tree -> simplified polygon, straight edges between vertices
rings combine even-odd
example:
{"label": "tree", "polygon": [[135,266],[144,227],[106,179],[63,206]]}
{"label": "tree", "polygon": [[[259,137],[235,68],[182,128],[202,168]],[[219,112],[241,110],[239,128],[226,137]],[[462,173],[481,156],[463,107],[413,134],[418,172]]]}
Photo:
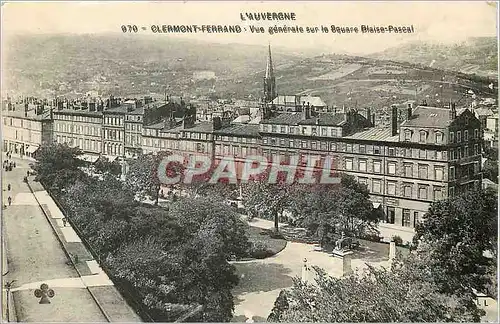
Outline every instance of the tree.
{"label": "tree", "polygon": [[322,270],[315,267],[316,277],[316,284],[306,284],[295,278],[293,287],[284,294],[280,294],[268,320],[279,322],[435,322],[478,321],[483,312],[476,308],[471,311],[463,307],[462,302],[457,296],[441,294],[437,286],[416,263],[416,260],[396,260],[393,265],[391,271],[382,268],[378,269],[369,266],[366,272],[357,272],[341,279],[330,277]]}
{"label": "tree", "polygon": [[[157,206],[158,204],[159,196],[162,183],[159,177],[159,168],[163,158],[171,154],[171,152],[158,152],[158,154],[150,154],[140,155],[136,160],[131,163],[126,180],[126,187],[133,192],[137,194],[141,198],[148,196],[152,198]],[[171,163],[167,171],[171,171],[178,174],[182,169],[180,165],[172,166],[175,164]]]}
{"label": "tree", "polygon": [[466,193],[456,197],[436,202],[431,205],[428,212],[424,215],[422,223],[417,226],[414,241],[418,246],[419,254],[428,255],[428,259],[432,264],[432,274],[442,291],[446,293],[469,292],[473,288],[479,291],[485,291],[487,285],[492,283],[491,278],[487,273],[490,266],[496,267],[495,258],[488,257],[486,253],[497,255],[497,197],[496,192],[490,190],[480,191]]}
{"label": "tree", "polygon": [[115,159],[112,163],[106,158],[102,156],[94,163],[95,170],[99,173],[104,174],[111,174],[117,176],[121,174],[122,168],[121,170],[121,166]]}
{"label": "tree", "polygon": [[311,186],[302,187],[298,186],[292,196],[291,208],[299,215],[297,223],[300,226],[307,228],[310,233],[318,237],[323,244],[328,243],[332,243],[337,239],[339,234],[343,232],[349,236],[362,236],[366,233],[376,231],[374,226],[378,220],[377,214],[373,212],[373,208],[367,189],[356,181],[351,176],[342,174],[340,184],[319,184]]}
{"label": "tree", "polygon": [[486,178],[493,181],[493,182],[498,183],[498,178],[499,174],[498,169],[498,161],[496,160],[491,160],[489,159],[485,161],[483,170],[483,174],[484,178]]}
{"label": "tree", "polygon": [[49,187],[56,187],[60,189],[66,188],[77,180],[85,177],[85,174],[79,168],[84,166],[85,162],[77,158],[79,155],[83,154],[81,150],[77,148],[72,148],[65,144],[61,144],[51,143],[53,144],[43,145],[35,152],[35,158],[37,161],[34,165],[33,169],[37,172],[36,180],[40,181]]}

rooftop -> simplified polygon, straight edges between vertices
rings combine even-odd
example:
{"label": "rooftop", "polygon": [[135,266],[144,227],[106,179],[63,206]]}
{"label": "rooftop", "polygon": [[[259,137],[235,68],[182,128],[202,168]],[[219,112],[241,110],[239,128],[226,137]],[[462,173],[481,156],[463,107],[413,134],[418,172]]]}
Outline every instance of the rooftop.
{"label": "rooftop", "polygon": [[291,96],[287,95],[280,95],[275,98],[272,102],[272,104],[277,105],[291,105],[289,104],[298,105],[302,105],[303,103],[307,104],[308,103],[313,106],[318,107],[325,107],[326,105],[320,97],[316,96],[305,96],[295,95]]}
{"label": "rooftop", "polygon": [[295,125],[306,125],[339,126],[345,121],[346,113],[320,113],[316,116],[306,119],[302,119],[302,112],[293,112],[291,113],[283,113],[275,117],[262,121],[263,124],[272,124]]}
{"label": "rooftop", "polygon": [[381,142],[399,142],[399,135],[392,136],[390,128],[371,128],[364,130],[345,137],[343,138],[361,140],[365,140]]}
{"label": "rooftop", "polygon": [[33,110],[29,111],[27,117],[25,115],[24,110],[17,110],[13,111],[3,110],[2,113],[3,116],[15,117],[18,118],[30,120],[40,120],[38,121],[45,120],[50,120],[50,111],[46,111],[40,115],[36,115]]}
{"label": "rooftop", "polygon": [[[418,106],[413,110],[411,118],[409,120],[405,120],[402,124],[402,126],[412,126],[431,127],[435,127],[440,128],[447,127],[453,121],[450,117],[450,109],[446,108],[442,108],[425,106]],[[466,109],[457,109],[457,116],[461,114]]]}
{"label": "rooftop", "polygon": [[256,137],[260,136],[259,133],[259,125],[257,124],[233,124],[228,127],[223,128],[219,130],[218,130],[214,132],[218,134],[229,135],[234,135],[238,136],[239,135]]}

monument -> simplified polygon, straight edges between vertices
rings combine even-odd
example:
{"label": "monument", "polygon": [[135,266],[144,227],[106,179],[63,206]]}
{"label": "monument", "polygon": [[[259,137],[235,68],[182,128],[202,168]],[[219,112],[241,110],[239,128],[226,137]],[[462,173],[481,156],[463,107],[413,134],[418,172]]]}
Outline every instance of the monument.
{"label": "monument", "polygon": [[334,250],[332,251],[334,257],[341,259],[342,263],[342,275],[344,276],[349,275],[352,271],[351,259],[353,253],[350,249],[350,245],[352,244],[352,238],[346,238],[344,232],[342,232],[341,238],[336,241]]}

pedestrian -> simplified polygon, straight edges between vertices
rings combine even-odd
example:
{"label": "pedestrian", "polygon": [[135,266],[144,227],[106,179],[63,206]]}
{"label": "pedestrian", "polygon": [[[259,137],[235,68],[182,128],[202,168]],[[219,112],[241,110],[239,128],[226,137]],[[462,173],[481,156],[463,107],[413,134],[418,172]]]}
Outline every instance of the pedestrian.
{"label": "pedestrian", "polygon": [[66,218],[62,218],[63,226],[66,227],[67,221],[67,219]]}
{"label": "pedestrian", "polygon": [[12,199],[9,195],[8,200],[8,204],[10,207],[12,200]]}
{"label": "pedestrian", "polygon": [[30,175],[30,171],[28,169],[27,173],[27,177],[31,176]]}
{"label": "pedestrian", "polygon": [[12,190],[11,189],[11,184],[9,183],[7,187],[8,191]]}
{"label": "pedestrian", "polygon": [[13,167],[15,168],[16,167],[16,163],[14,161],[13,163]]}

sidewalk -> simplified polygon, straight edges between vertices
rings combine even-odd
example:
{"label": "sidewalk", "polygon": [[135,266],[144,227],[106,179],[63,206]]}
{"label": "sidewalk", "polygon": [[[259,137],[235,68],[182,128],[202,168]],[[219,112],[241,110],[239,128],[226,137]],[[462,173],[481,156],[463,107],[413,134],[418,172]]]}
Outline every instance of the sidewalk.
{"label": "sidewalk", "polygon": [[[91,296],[99,306],[106,318],[110,322],[141,322],[140,318],[128,304],[118,291],[112,282],[83,244],[80,238],[68,222],[65,227],[62,219],[65,217],[54,201],[39,183],[30,181],[29,184],[33,191],[33,195],[49,221],[65,251],[71,258],[78,274],[79,278],[61,278],[45,281],[49,286],[81,288],[88,290]],[[31,283],[20,288],[22,289],[33,289],[40,283]]]}

